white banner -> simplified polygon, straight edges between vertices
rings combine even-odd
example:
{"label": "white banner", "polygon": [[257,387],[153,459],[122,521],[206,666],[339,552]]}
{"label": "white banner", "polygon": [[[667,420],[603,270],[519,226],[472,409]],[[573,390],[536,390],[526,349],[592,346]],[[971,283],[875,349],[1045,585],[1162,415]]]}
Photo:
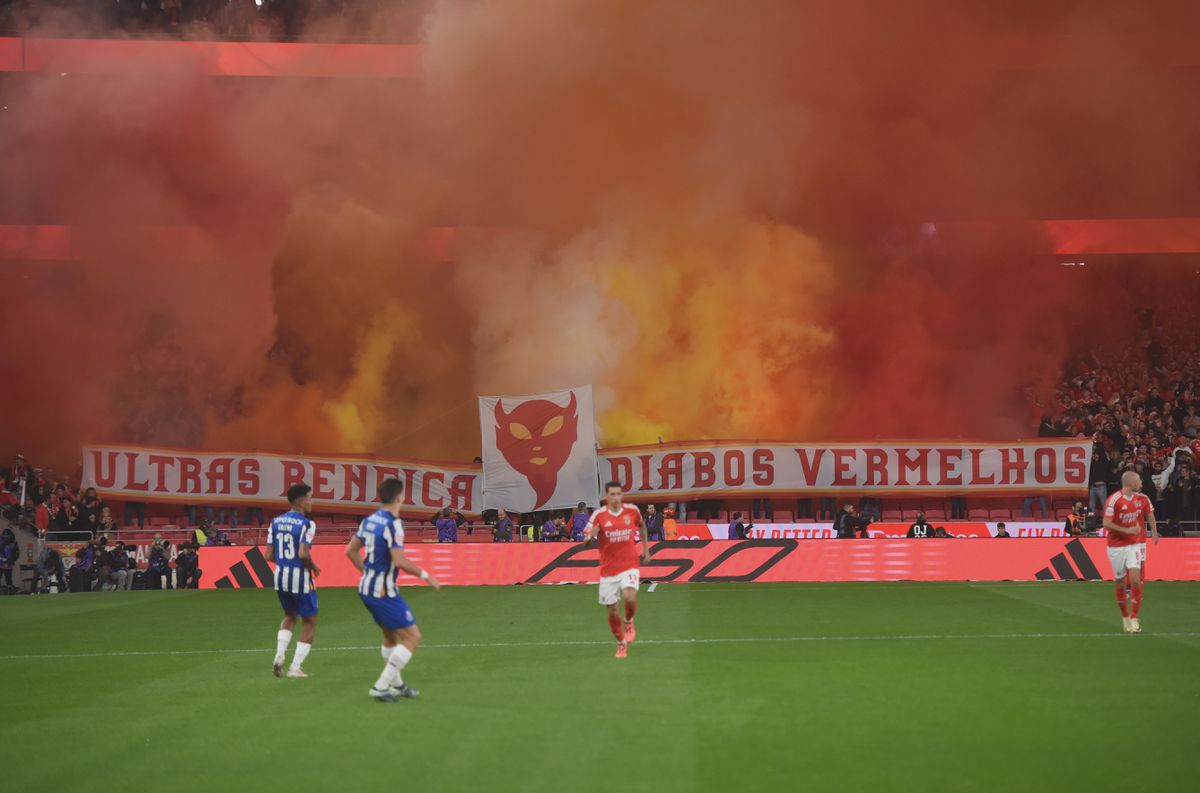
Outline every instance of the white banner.
{"label": "white banner", "polygon": [[600,457],[600,479],[620,481],[631,496],[706,497],[736,496],[740,494],[805,495],[848,493],[868,493],[882,497],[909,494],[1025,494],[1056,491],[1079,492],[1087,487],[1092,440],[1045,439],[1004,443],[920,442],[865,444],[803,444],[735,442],[686,442],[602,450]]}
{"label": "white banner", "polygon": [[595,504],[598,491],[594,416],[591,385],[546,394],[479,398],[483,469],[483,507],[523,512],[545,509],[571,508],[581,501]]}
{"label": "white banner", "polygon": [[154,448],[135,446],[106,445],[83,447],[83,485],[96,487],[103,494],[131,501],[164,501],[188,504],[283,504],[288,487],[300,481],[313,487],[313,500],[319,507],[360,511],[377,506],[377,486],[384,478],[397,477],[405,483],[405,514],[425,518],[444,506],[470,514],[479,514],[481,474],[478,466],[459,466],[400,458],[385,459],[366,456],[344,457],[310,457],[269,452],[243,452]]}

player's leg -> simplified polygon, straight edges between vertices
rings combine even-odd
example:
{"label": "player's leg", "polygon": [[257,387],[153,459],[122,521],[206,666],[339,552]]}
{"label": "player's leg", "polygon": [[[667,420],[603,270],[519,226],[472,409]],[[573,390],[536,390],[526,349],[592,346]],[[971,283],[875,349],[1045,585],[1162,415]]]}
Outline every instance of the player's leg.
{"label": "player's leg", "polygon": [[293,630],[296,618],[296,613],[291,602],[291,594],[282,592],[277,592],[284,613],[284,617],[280,624],[277,634],[277,650],[273,665],[273,674],[277,677],[281,677],[284,672],[284,663],[287,650],[293,636]]}
{"label": "player's leg", "polygon": [[386,656],[384,668],[369,694],[378,701],[393,702],[401,698],[415,698],[420,692],[404,684],[401,671],[411,659],[422,638],[412,613],[403,598],[389,598],[377,604],[375,611],[381,628],[384,632],[383,652]]}
{"label": "player's leg", "polygon": [[634,619],[637,609],[637,603],[638,589],[640,585],[640,573],[638,569],[632,569],[622,574],[620,583],[621,589],[621,596],[624,608],[624,615],[623,634],[625,642],[633,642],[636,637]]}
{"label": "player's leg", "polygon": [[1127,598],[1127,572],[1125,547],[1109,547],[1107,550],[1110,563],[1113,571],[1116,599],[1122,615],[1123,627],[1126,632],[1130,632],[1132,626],[1129,614]]}
{"label": "player's leg", "polygon": [[601,577],[599,584],[599,603],[606,608],[607,619],[611,633],[618,642],[617,657],[625,657],[626,649],[623,624],[621,616],[621,587],[619,577],[613,576],[611,577]]}
{"label": "player's leg", "polygon": [[637,598],[638,590],[635,588],[622,588],[622,599],[624,611],[623,634],[625,641],[632,643],[636,637],[636,632],[634,623],[634,619],[637,609]]}
{"label": "player's leg", "polygon": [[387,662],[397,642],[394,631],[380,625],[383,637],[381,645],[381,651],[382,659]]}
{"label": "player's leg", "polygon": [[618,597],[618,601],[606,605],[608,622],[611,632],[618,642],[615,657],[622,658],[626,657],[627,653],[628,644],[625,637],[623,621],[621,615],[621,604]]}
{"label": "player's leg", "polygon": [[1141,633],[1139,613],[1142,600],[1143,588],[1143,580],[1141,566],[1128,568],[1129,596],[1130,633]]}
{"label": "player's leg", "polygon": [[312,642],[315,636],[315,627],[317,618],[315,602],[310,613],[301,611],[300,616],[302,623],[300,634],[288,673],[288,677],[295,678],[308,677],[302,670],[302,665],[312,648]]}
{"label": "player's leg", "polygon": [[372,696],[387,701],[394,701],[399,697],[414,698],[420,693],[403,682],[402,671],[411,660],[421,640],[419,628],[414,623],[406,627],[385,631],[388,635],[385,639],[383,650],[385,654],[385,666],[372,691]]}
{"label": "player's leg", "polygon": [[1119,578],[1115,579],[1115,593],[1119,609],[1122,615],[1123,627],[1126,632],[1131,632],[1131,625],[1129,608],[1128,603],[1128,586],[1127,575],[1123,575]]}

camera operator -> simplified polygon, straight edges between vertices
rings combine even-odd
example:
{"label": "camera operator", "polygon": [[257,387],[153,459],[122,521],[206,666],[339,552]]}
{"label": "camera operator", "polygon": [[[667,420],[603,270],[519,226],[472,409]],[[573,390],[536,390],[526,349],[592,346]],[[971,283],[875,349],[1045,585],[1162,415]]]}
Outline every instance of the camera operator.
{"label": "camera operator", "polygon": [[131,591],[135,570],[134,565],[129,556],[127,548],[123,542],[119,541],[109,555],[115,591]]}
{"label": "camera operator", "polygon": [[165,579],[165,589],[170,590],[174,588],[170,566],[170,544],[164,541],[161,534],[156,534],[153,542],[149,547],[147,570],[147,587],[153,589],[164,589],[163,583]]}
{"label": "camera operator", "polygon": [[0,539],[0,580],[4,580],[4,586],[8,594],[13,594],[16,590],[13,584],[13,571],[19,557],[19,544],[11,531],[6,528]]}
{"label": "camera operator", "polygon": [[198,550],[199,544],[193,541],[180,544],[176,562],[177,583],[179,589],[198,589],[202,571],[198,568],[199,560]]}
{"label": "camera operator", "polygon": [[749,531],[754,524],[743,521],[743,516],[741,512],[734,512],[728,528],[727,538],[731,540],[744,540],[749,539]]}
{"label": "camera operator", "polygon": [[1075,501],[1072,512],[1068,515],[1064,525],[1064,531],[1069,536],[1077,537],[1082,535],[1088,529],[1087,520],[1091,513],[1089,509],[1080,501]]}
{"label": "camera operator", "polygon": [[117,588],[116,584],[117,580],[115,562],[113,554],[114,550],[108,547],[108,537],[100,536],[94,541],[97,549],[96,562],[93,568],[95,575],[94,589],[101,591],[113,591]]}
{"label": "camera operator", "polygon": [[873,519],[868,515],[859,515],[853,504],[846,504],[835,522],[834,528],[838,538],[869,538],[868,528]]}
{"label": "camera operator", "polygon": [[92,542],[82,544],[75,554],[76,561],[71,569],[71,575],[74,583],[70,586],[71,591],[91,591],[95,574],[97,551],[96,545]]}
{"label": "camera operator", "polygon": [[57,592],[62,593],[66,591],[66,575],[64,563],[60,552],[50,545],[46,545],[35,562],[35,569],[36,575],[32,587],[33,592],[49,592],[51,573],[54,577]]}
{"label": "camera operator", "polygon": [[837,538],[855,538],[858,528],[858,521],[856,509],[853,504],[847,504],[843,506],[843,511],[837,516],[834,526]]}

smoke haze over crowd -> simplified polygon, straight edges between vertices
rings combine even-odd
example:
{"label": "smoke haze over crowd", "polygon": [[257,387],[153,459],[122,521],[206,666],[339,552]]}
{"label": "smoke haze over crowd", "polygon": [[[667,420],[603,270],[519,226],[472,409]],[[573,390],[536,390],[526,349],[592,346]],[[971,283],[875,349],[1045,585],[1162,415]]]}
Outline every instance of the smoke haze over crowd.
{"label": "smoke haze over crowd", "polygon": [[[424,72],[419,80],[214,80],[196,71],[146,68],[140,78],[37,77],[23,83],[0,124],[0,206],[32,221],[73,225],[80,265],[70,283],[29,277],[15,284],[0,324],[3,436],[39,462],[68,463],[83,440],[470,458],[478,452],[475,394],[523,393],[593,382],[604,445],[690,438],[798,439],[1030,434],[1028,395],[1049,393],[1066,358],[1094,339],[1083,306],[1101,306],[1113,283],[1047,262],[1036,234],[1013,231],[951,241],[941,222],[987,221],[1004,230],[1040,218],[1196,213],[1196,110],[1189,87],[1136,69],[1145,37],[1197,22],[1187,3],[1165,3],[1153,26],[1130,19],[1119,3],[1050,2],[1015,16],[1005,3],[835,3],[764,0],[749,7],[724,0],[610,0],[606,2],[429,2],[422,26]],[[200,263],[166,262],[140,242],[138,227],[195,226],[213,252]],[[1011,54],[1062,35],[1081,49],[1057,56],[1096,65],[1089,69],[1020,69]],[[429,228],[459,226],[455,263],[433,262],[426,248]],[[1178,288],[1172,273],[1155,270],[1137,287],[1140,300]],[[1106,338],[1135,330],[1131,311],[1103,314]]]}

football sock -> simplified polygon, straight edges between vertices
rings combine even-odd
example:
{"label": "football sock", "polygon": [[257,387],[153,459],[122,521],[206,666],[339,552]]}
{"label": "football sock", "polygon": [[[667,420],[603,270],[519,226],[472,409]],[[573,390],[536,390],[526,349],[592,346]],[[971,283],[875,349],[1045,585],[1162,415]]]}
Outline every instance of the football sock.
{"label": "football sock", "polygon": [[302,642],[298,642],[296,647],[291,666],[294,669],[299,669],[309,653],[312,647],[311,643]]}
{"label": "football sock", "polygon": [[1116,590],[1116,598],[1123,617],[1130,617],[1127,605],[1127,596],[1124,580],[1118,583]]}
{"label": "football sock", "polygon": [[389,647],[381,644],[381,656],[385,662],[389,659],[394,647]]}
{"label": "football sock", "polygon": [[637,609],[637,601],[625,601],[625,620],[630,621],[633,619]]}
{"label": "football sock", "polygon": [[608,615],[608,621],[612,632],[615,638],[620,642],[623,638],[623,631],[621,619],[617,614],[610,612]]}
{"label": "football sock", "polygon": [[277,635],[277,649],[276,660],[282,662],[292,638],[292,631],[281,629]]}
{"label": "football sock", "polygon": [[400,671],[411,659],[413,655],[412,651],[402,645],[397,645],[393,650],[384,669],[374,687],[380,689],[386,688],[392,685],[403,686],[403,682]]}
{"label": "football sock", "polygon": [[1131,587],[1130,600],[1130,616],[1136,618],[1138,616],[1142,600],[1143,584],[1139,584]]}

